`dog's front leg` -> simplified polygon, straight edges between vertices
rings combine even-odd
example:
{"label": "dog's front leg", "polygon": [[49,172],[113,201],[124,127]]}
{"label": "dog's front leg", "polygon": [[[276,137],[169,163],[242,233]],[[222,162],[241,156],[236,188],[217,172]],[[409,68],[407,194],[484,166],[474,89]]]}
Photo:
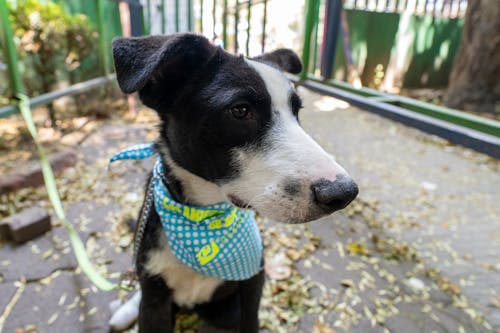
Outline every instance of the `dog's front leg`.
{"label": "dog's front leg", "polygon": [[175,319],[177,308],[172,301],[172,292],[166,285],[162,278],[158,276],[148,276],[141,278],[140,285],[141,283],[142,297],[139,312],[139,333],[171,333],[174,331]]}
{"label": "dog's front leg", "polygon": [[264,270],[261,270],[257,275],[247,280],[240,282],[240,288],[239,288],[241,307],[241,317],[239,333],[259,333],[259,326],[258,313],[265,277]]}

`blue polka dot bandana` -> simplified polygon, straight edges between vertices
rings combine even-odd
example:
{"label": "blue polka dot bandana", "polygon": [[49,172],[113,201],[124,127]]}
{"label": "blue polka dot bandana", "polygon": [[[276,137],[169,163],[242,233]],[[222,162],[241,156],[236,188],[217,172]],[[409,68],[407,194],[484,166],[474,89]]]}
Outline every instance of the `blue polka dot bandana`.
{"label": "blue polka dot bandana", "polygon": [[[163,181],[163,166],[160,158],[158,158],[153,170],[153,176],[151,184],[154,190],[154,203],[155,209],[158,214],[170,248],[179,260],[199,273],[228,281],[237,281],[247,279],[255,275],[262,269],[261,264],[263,247],[259,231],[252,211],[240,209],[227,202],[223,202],[208,206],[192,206],[179,203],[172,198]],[[156,152],[153,144],[142,144],[125,149],[111,158],[110,163],[118,160],[133,159],[137,160],[153,156]]]}

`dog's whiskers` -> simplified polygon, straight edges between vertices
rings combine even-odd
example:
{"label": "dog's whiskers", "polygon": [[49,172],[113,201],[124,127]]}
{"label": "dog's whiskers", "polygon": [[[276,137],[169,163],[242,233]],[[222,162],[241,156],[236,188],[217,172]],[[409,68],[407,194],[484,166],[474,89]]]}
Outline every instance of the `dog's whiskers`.
{"label": "dog's whiskers", "polygon": [[266,192],[262,192],[262,193],[256,195],[248,201],[248,202],[245,206],[245,208],[251,208],[254,201],[255,200],[266,195]]}

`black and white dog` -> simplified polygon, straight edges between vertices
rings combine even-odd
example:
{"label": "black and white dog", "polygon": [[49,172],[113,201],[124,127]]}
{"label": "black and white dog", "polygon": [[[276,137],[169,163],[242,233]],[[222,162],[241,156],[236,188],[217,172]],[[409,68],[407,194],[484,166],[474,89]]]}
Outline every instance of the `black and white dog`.
{"label": "black and white dog", "polygon": [[[314,220],[347,206],[357,196],[358,188],[345,170],[300,127],[298,117],[301,101],[290,82],[282,72],[298,73],[303,68],[299,59],[291,50],[281,49],[252,59],[230,54],[214,46],[204,37],[192,34],[177,34],[169,36],[156,36],[140,38],[118,38],[113,41],[113,51],[118,82],[125,94],[138,91],[143,104],[157,111],[161,122],[157,146],[166,170],[167,188],[176,201],[200,206],[229,201],[235,206],[249,208],[271,219],[288,223],[302,223]],[[177,259],[170,250],[157,213],[154,209],[149,212],[143,235],[137,250],[136,266],[142,292],[139,314],[139,331],[143,333],[173,332],[176,311],[181,308],[193,308],[204,321],[215,327],[240,332],[258,332],[258,310],[264,279],[263,271],[245,281],[225,281],[197,273]]]}

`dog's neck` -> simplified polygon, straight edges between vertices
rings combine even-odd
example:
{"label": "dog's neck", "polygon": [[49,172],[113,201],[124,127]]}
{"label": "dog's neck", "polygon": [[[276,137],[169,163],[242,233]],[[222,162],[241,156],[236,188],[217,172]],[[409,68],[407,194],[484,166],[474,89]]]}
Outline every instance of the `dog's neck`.
{"label": "dog's neck", "polygon": [[164,144],[160,142],[159,146],[163,164],[168,175],[166,175],[169,189],[175,200],[187,204],[204,206],[219,203],[228,199],[217,185],[193,174],[180,166],[171,158],[168,147]]}

